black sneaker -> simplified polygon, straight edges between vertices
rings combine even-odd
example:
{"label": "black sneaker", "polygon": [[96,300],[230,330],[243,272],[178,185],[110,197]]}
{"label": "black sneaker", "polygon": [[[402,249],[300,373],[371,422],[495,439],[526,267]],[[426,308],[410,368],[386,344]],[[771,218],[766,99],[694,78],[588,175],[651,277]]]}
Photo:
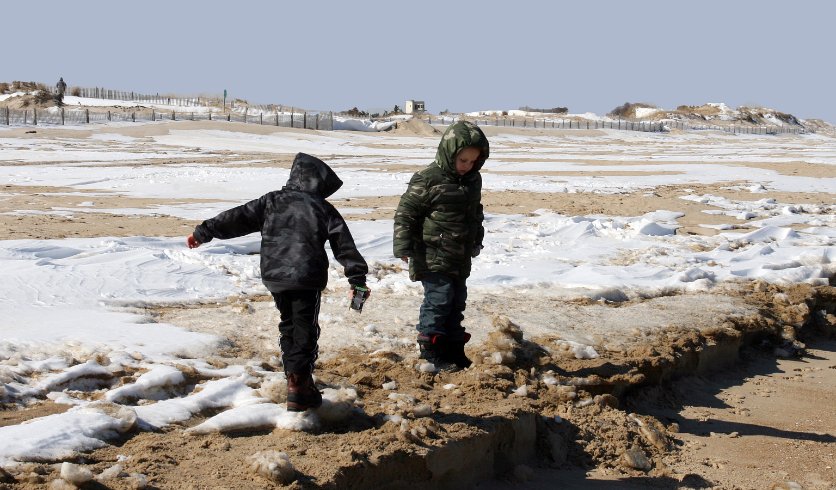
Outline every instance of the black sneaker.
{"label": "black sneaker", "polygon": [[419,334],[418,341],[420,352],[419,357],[434,365],[437,370],[448,372],[458,370],[458,366],[445,357],[446,347],[445,337],[441,335],[429,335]]}
{"label": "black sneaker", "polygon": [[449,341],[446,346],[445,359],[450,362],[454,363],[458,368],[463,369],[470,367],[472,365],[472,361],[466,356],[464,348],[466,341]]}

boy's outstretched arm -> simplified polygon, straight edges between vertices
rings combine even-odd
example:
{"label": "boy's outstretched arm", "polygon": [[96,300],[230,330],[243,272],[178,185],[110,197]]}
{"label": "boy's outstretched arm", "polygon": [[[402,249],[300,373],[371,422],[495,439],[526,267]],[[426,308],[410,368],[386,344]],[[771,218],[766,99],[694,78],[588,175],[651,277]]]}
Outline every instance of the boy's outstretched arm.
{"label": "boy's outstretched arm", "polygon": [[188,248],[194,248],[210,241],[214,238],[225,239],[238,237],[261,230],[264,219],[264,212],[267,200],[267,195],[223,212],[197,226],[192,234],[187,240]]}
{"label": "boy's outstretched arm", "polygon": [[328,228],[330,245],[335,258],[344,268],[345,274],[349,282],[353,286],[365,286],[368,267],[365,260],[357,249],[352,236],[348,227],[341,215],[331,206],[329,212],[329,221]]}

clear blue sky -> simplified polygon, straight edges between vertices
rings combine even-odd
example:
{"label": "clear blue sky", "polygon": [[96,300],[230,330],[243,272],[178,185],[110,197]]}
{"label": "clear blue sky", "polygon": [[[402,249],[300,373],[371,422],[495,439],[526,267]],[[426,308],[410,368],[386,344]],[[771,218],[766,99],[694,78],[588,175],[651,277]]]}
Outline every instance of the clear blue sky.
{"label": "clear blue sky", "polygon": [[278,103],[316,109],[389,108],[409,98],[425,100],[430,112],[566,106],[573,112],[606,112],[626,101],[650,102],[666,108],[710,102],[765,105],[806,118],[818,117],[836,123],[836,47],[836,1],[723,0],[475,1],[466,0],[378,1],[185,1],[44,0],[1,5],[4,47],[0,65],[0,81],[33,80],[54,83],[60,75],[71,85],[96,86],[150,93],[219,94],[226,88],[231,95],[257,103]]}

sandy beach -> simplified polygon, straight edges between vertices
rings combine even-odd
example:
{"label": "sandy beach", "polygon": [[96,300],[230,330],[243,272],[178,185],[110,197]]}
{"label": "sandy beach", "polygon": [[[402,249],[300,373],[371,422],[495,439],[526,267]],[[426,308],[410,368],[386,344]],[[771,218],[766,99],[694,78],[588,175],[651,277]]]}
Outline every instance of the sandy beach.
{"label": "sandy beach", "polygon": [[[276,448],[287,453],[300,475],[290,488],[394,488],[425,478],[425,488],[478,484],[477,488],[798,488],[828,489],[835,486],[836,418],[831,416],[836,384],[836,299],[831,282],[775,284],[746,277],[717,284],[709,290],[632,293],[620,299],[551,283],[505,287],[501,281],[471,288],[465,325],[475,336],[467,349],[476,366],[458,373],[424,373],[415,371],[416,353],[411,340],[421,298],[416,286],[378,287],[361,316],[347,314],[343,290],[334,286],[325,291],[321,316],[338,328],[323,328],[317,376],[321,387],[356,390],[357,401],[339,419],[325,419],[311,432],[259,426],[208,433],[183,432],[211,419],[221,408],[154,430],[134,430],[118,436],[114,442],[70,459],[100,473],[120,461],[123,476],[109,481],[106,488],[135,488],[138,473],[154,488],[265,488],[271,483],[246,463],[255,452]],[[439,133],[427,126],[402,127],[392,133],[354,135],[218,122],[185,122],[76,128],[1,129],[0,241],[136,237],[185,237],[203,219],[283,184],[262,180],[287,174],[295,147],[312,152],[318,145],[347,183],[366,182],[330,199],[353,227],[391,220],[408,175],[430,162]],[[496,221],[556,216],[618,222],[663,211],[675,213],[676,229],[660,239],[717,240],[722,233],[751,233],[766,227],[759,220],[804,216],[775,225],[795,232],[828,227],[836,204],[836,165],[814,160],[836,158],[833,142],[786,137],[741,140],[723,135],[637,137],[614,131],[487,128],[496,165],[484,169],[484,213]],[[131,303],[126,307],[148,321],[225,339],[204,361],[219,370],[253,363],[266,372],[277,372],[277,313],[269,295],[246,291],[220,299]],[[0,473],[0,488],[46,488],[59,471],[54,461],[29,461]],[[43,398],[1,406],[0,428],[66,412],[71,406]],[[381,285],[405,274],[395,260],[373,262],[371,274]],[[667,251],[650,259],[625,248],[609,262],[622,267],[666,259]],[[750,144],[763,156],[700,158],[700,151],[719,145],[731,155]],[[125,367],[114,376],[113,385],[131,384],[150,367]],[[190,365],[174,363],[192,386],[207,379]],[[813,179],[826,189],[792,190],[788,179]],[[103,400],[103,389],[70,391],[86,401]],[[249,172],[273,172],[252,177],[252,192],[235,180]],[[510,261],[522,236],[505,238]],[[281,392],[261,387],[266,397],[281,404]],[[512,353],[513,361],[493,363],[494,353]],[[580,357],[578,345],[594,348],[596,357]],[[74,358],[78,364],[99,358],[90,353]],[[142,178],[160,182],[141,188]]]}

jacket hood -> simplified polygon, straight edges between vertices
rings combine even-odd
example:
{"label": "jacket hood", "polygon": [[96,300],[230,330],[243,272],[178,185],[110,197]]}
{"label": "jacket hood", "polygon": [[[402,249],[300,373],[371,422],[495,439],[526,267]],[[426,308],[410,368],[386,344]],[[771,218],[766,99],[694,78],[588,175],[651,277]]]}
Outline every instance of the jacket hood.
{"label": "jacket hood", "polygon": [[284,188],[317,194],[324,199],[335,193],[341,187],[343,183],[329,166],[321,160],[313,156],[303,153],[298,153],[294,159],[287,183]]}
{"label": "jacket hood", "polygon": [[471,172],[480,170],[486,160],[489,156],[489,143],[482,130],[472,123],[468,121],[460,121],[448,127],[441,138],[435,159],[435,164],[448,172],[456,174],[455,163],[455,157],[458,152],[467,147],[478,147],[481,151],[481,155]]}

